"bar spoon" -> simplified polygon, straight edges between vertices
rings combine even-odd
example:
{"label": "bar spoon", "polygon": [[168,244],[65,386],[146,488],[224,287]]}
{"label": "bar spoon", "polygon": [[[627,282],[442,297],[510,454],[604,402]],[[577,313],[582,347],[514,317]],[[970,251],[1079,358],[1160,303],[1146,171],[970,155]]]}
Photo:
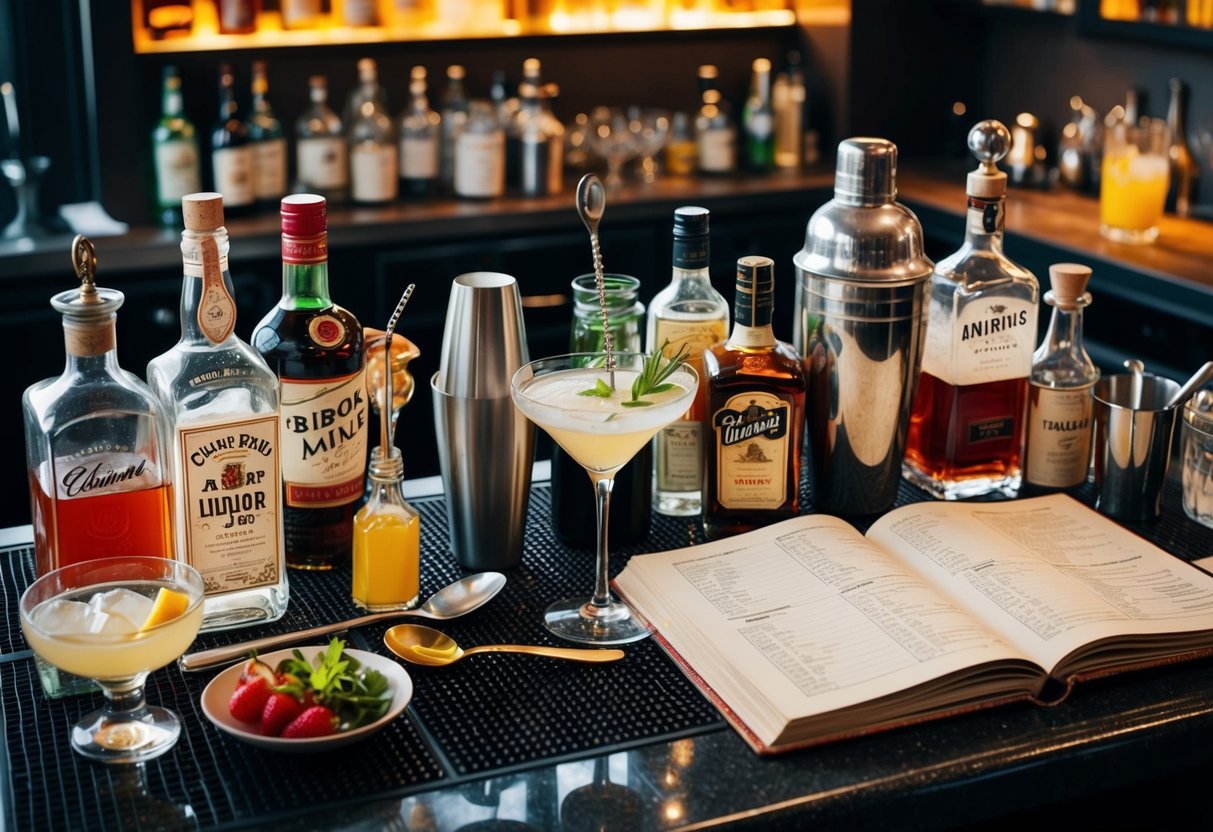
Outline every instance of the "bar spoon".
{"label": "bar spoon", "polygon": [[568,648],[537,645],[484,645],[463,649],[455,641],[445,634],[427,626],[407,623],[393,626],[386,631],[383,641],[389,650],[403,660],[416,664],[438,667],[452,664],[466,657],[477,653],[500,652],[521,653],[577,661],[599,663],[616,661],[624,657],[623,651],[618,649]]}
{"label": "bar spoon", "polygon": [[446,620],[458,617],[475,610],[494,597],[505,585],[507,577],[497,572],[483,572],[467,576],[440,589],[418,608],[377,613],[344,621],[233,644],[185,655],[178,662],[184,671],[202,670],[244,656],[254,650],[259,652],[275,647],[403,616],[414,616],[436,620]]}

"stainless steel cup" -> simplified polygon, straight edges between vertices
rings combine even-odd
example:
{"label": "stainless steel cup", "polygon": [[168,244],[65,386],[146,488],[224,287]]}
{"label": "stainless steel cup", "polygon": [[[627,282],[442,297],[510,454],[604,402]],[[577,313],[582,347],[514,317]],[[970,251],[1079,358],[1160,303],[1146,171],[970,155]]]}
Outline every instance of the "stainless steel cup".
{"label": "stainless steel cup", "polygon": [[452,283],[438,371],[431,380],[440,469],[446,496],[451,549],[462,567],[477,570],[501,570],[517,565],[522,555],[523,534],[530,490],[534,435],[533,425],[514,408],[509,385],[514,372],[529,361],[517,280],[507,274],[480,272],[459,275]]}
{"label": "stainless steel cup", "polygon": [[1108,516],[1127,522],[1143,522],[1157,517],[1160,512],[1169,462],[1177,408],[1167,408],[1166,403],[1181,387],[1177,382],[1150,374],[1141,375],[1139,389],[1132,374],[1118,374],[1101,378],[1093,388],[1095,432],[1094,437],[1094,475],[1097,488],[1097,509]]}

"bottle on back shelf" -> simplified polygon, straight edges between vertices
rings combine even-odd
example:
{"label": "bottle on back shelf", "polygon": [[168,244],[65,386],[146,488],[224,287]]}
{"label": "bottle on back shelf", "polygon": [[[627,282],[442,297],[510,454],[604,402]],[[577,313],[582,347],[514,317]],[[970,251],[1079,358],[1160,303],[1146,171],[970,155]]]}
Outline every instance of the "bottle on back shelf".
{"label": "bottle on back shelf", "polygon": [[155,201],[158,220],[164,224],[176,226],[180,220],[180,197],[200,190],[200,161],[194,124],[184,116],[181,79],[175,66],[166,66],[163,71],[162,98],[162,114],[152,136],[155,183]]}
{"label": "bottle on back shelf", "polygon": [[377,63],[372,59],[364,58],[358,61],[359,86],[351,97],[347,130],[349,142],[350,176],[350,197],[352,201],[364,203],[384,203],[394,201],[398,194],[398,146],[393,122],[387,111],[383,90],[378,82]]}
{"label": "bottle on back shelf", "polygon": [[1188,216],[1197,198],[1200,166],[1188,142],[1184,118],[1186,106],[1187,90],[1183,81],[1173,77],[1169,82],[1170,96],[1167,119],[1171,142],[1168,152],[1170,160],[1170,180],[1166,208],[1180,216]]}
{"label": "bottle on back shelf", "polygon": [[504,131],[497,120],[491,102],[484,100],[475,100],[470,103],[465,124],[460,128],[456,145],[454,175],[454,193],[462,197],[482,199],[502,196],[505,191],[505,144]]}
{"label": "bottle on back shelf", "polygon": [[1093,270],[1081,264],[1062,263],[1051,265],[1049,271],[1052,290],[1045,294],[1044,302],[1054,308],[1044,340],[1033,356],[1029,385],[1028,435],[1024,469],[1024,489],[1041,491],[1077,487],[1087,479],[1092,437],[1093,387],[1101,374],[1086,352],[1083,340],[1083,309],[1091,303],[1091,294],[1085,290]]}
{"label": "bottle on back shelf", "polygon": [[737,132],[727,104],[717,86],[718,71],[715,65],[703,65],[698,68],[701,103],[695,122],[699,172],[716,176],[730,174],[736,170],[737,145]]}
{"label": "bottle on back shelf", "polygon": [[800,514],[801,439],[805,412],[806,386],[802,361],[792,346],[776,339],[771,325],[774,293],[773,260],[760,256],[749,256],[738,259],[734,326],[727,341],[708,350],[704,357],[704,383],[707,387],[707,444],[703,507],[703,528],[709,539],[732,535]]}
{"label": "bottle on back shelf", "polygon": [[287,162],[286,141],[281,122],[274,113],[268,101],[268,83],[265,61],[254,61],[252,67],[252,113],[248,122],[249,136],[253,146],[254,168],[254,198],[261,205],[275,205],[287,192]]}
{"label": "bottle on back shelf", "polygon": [[996,165],[1010,147],[1010,132],[998,121],[982,121],[969,133],[969,147],[981,164],[967,179],[968,204],[965,239],[961,249],[936,264],[929,293],[927,330],[921,373],[912,411],[903,470],[906,479],[940,499],[957,499],[988,494],[1014,497],[1020,488],[1025,437],[1028,384],[1037,329],[1037,278],[1003,254],[1007,176]]}
{"label": "bottle on back shelf", "polygon": [[450,192],[454,187],[455,165],[455,156],[458,139],[467,121],[469,110],[469,100],[464,86],[465,70],[462,65],[452,65],[447,68],[447,85],[443,92],[440,111],[442,140],[440,162],[440,176],[443,188]]}
{"label": "bottle on back shelf", "polygon": [[806,96],[805,74],[800,64],[800,52],[790,51],[787,57],[788,62],[787,69],[776,77],[773,92],[773,104],[775,124],[775,166],[781,169],[798,169],[802,164],[804,141],[804,111]]}
{"label": "bottle on back shelf", "polygon": [[[517,89],[518,94],[514,107],[506,109],[506,117],[502,118],[502,104],[494,98],[494,104],[500,123],[505,131],[506,151],[506,187],[519,186],[521,181],[522,150],[521,145],[523,124],[531,116],[531,112],[538,101],[542,78],[541,61],[536,58],[527,58],[523,63],[523,75]],[[496,92],[495,86],[492,92]]]}
{"label": "bottle on back shelf", "polygon": [[246,213],[254,203],[254,153],[250,138],[248,126],[239,117],[232,68],[228,63],[220,66],[220,93],[219,117],[212,130],[212,175],[214,190],[223,195],[228,214]]}
{"label": "bottle on back shelf", "polygon": [[548,108],[543,89],[528,79],[523,81],[519,88],[520,112],[518,121],[519,185],[521,192],[527,196],[540,196],[558,193],[563,187],[563,157],[564,127]]}
{"label": "bottle on back shelf", "polygon": [[691,409],[681,418],[658,432],[654,440],[653,507],[660,513],[678,516],[694,515],[700,513],[702,496],[707,390],[703,377],[704,351],[724,341],[728,334],[729,310],[727,302],[712,286],[709,271],[710,258],[709,211],[701,207],[685,206],[674,212],[672,282],[655,295],[649,306],[646,331],[647,350],[653,352],[668,342],[667,355],[674,356],[685,346],[690,352],[687,362],[695,368],[701,382]]}
{"label": "bottle on back shelf", "polygon": [[425,196],[433,194],[436,190],[439,179],[441,146],[441,120],[439,114],[430,107],[426,87],[426,71],[424,67],[417,66],[412,69],[410,79],[410,102],[401,117],[399,127],[400,143],[399,164],[401,187],[405,194],[412,196]]}
{"label": "bottle on back shelf", "polygon": [[328,105],[327,79],[323,76],[314,74],[309,80],[311,106],[298,120],[296,126],[296,191],[316,193],[331,201],[342,201],[348,197],[349,173],[347,142],[342,121]]}
{"label": "bottle on back shelf", "polygon": [[743,114],[745,167],[753,173],[768,173],[773,169],[775,162],[775,120],[771,97],[771,62],[764,57],[753,61],[751,86]]}
{"label": "bottle on back shelf", "polygon": [[283,297],[254,330],[252,342],[278,377],[282,424],[280,457],[282,466],[286,562],[293,568],[324,570],[349,562],[352,542],[352,521],[355,502],[362,496],[366,461],[368,404],[365,391],[363,329],[354,315],[332,302],[328,287],[326,206],[324,198],[309,194],[287,196],[281,201],[283,272]]}
{"label": "bottle on back shelf", "polygon": [[280,475],[278,381],[260,355],[234,333],[237,309],[228,261],[229,241],[223,222],[223,198],[217,193],[188,194],[182,201],[185,229],[182,235],[184,278],[180,306],[181,338],[173,348],[148,363],[147,378],[164,411],[171,441],[177,557],[201,572],[206,586],[204,629],[222,629],[274,621],[285,612],[289,596],[284,558]]}
{"label": "bottle on back shelf", "polygon": [[686,177],[694,174],[697,168],[697,147],[690,117],[686,112],[676,112],[673,116],[669,142],[665,148],[666,173],[669,175]]}

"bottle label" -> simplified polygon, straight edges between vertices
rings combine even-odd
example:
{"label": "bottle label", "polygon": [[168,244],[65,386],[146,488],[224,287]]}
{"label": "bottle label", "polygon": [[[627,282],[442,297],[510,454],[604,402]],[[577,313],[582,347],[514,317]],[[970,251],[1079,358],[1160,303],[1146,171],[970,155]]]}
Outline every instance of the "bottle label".
{"label": "bottle label", "polygon": [[757,112],[751,115],[748,123],[749,133],[755,138],[761,141],[770,138],[774,129],[774,124],[772,115],[765,112]]}
{"label": "bottle label", "polygon": [[155,149],[155,161],[157,180],[157,197],[159,205],[163,207],[179,207],[181,199],[186,195],[197,192],[201,189],[198,152],[194,142],[186,140],[174,140],[157,145]]}
{"label": "bottle label", "polygon": [[353,200],[363,202],[387,202],[396,199],[398,189],[397,150],[391,145],[380,145],[367,142],[355,146],[351,153],[351,196]]}
{"label": "bottle label", "polygon": [[346,141],[341,137],[310,137],[297,140],[297,153],[298,179],[303,186],[326,190],[346,188],[348,184],[349,178]]}
{"label": "bottle label", "polygon": [[[56,472],[55,495],[57,499],[66,500],[154,488],[162,484],[160,469],[154,462],[143,456],[118,447],[108,446],[88,451],[78,456],[56,458],[54,467]],[[47,463],[43,462],[39,470],[38,479],[44,490],[50,479]]]}
{"label": "bottle label", "polygon": [[406,137],[402,138],[400,144],[400,168],[402,179],[430,180],[438,178],[439,168],[440,148],[437,134],[433,136],[416,138]]}
{"label": "bottle label", "polygon": [[279,421],[277,415],[251,420],[177,430],[182,482],[177,483],[184,506],[184,528],[180,530],[186,562],[198,569],[204,580],[207,595],[212,595],[277,584],[282,567],[279,468]]}
{"label": "bottle label", "polygon": [[708,235],[694,235],[692,236],[675,236],[673,242],[673,267],[686,270],[696,270],[708,268],[710,252]]}
{"label": "bottle label", "polygon": [[698,139],[699,161],[700,169],[707,172],[725,173],[733,171],[736,165],[735,132],[727,128],[711,128],[700,132]]}
{"label": "bottle label", "polygon": [[1090,461],[1093,401],[1090,385],[1078,388],[1056,389],[1032,385],[1025,476],[1030,483],[1046,487],[1065,488],[1081,484],[1086,478]]}
{"label": "bottle label", "polygon": [[225,207],[237,207],[251,204],[254,199],[254,160],[252,147],[247,145],[240,147],[215,149],[212,156],[213,161],[215,190],[223,195]]}
{"label": "bottle label", "polygon": [[281,256],[284,264],[295,265],[314,265],[327,262],[327,233],[322,233],[318,235],[305,237],[283,234],[281,240]]}
{"label": "bottle label", "polygon": [[472,133],[466,130],[458,136],[455,156],[454,187],[457,194],[470,197],[499,197],[504,191],[505,180],[504,159],[504,140],[500,130],[488,134]]}
{"label": "bottle label", "polygon": [[942,304],[931,304],[922,370],[949,384],[962,386],[1027,377],[1030,373],[1036,333],[1036,305],[1027,299],[992,296],[962,305],[953,318],[951,308]]}
{"label": "bottle label", "polygon": [[714,431],[717,472],[716,493],[721,506],[728,509],[763,510],[778,509],[788,498],[788,484],[786,476],[790,442],[789,408],[787,402],[772,394],[756,390],[734,394],[712,417],[711,424]]}
{"label": "bottle label", "polygon": [[657,490],[668,492],[697,492],[701,490],[703,478],[702,437],[702,426],[698,420],[677,420],[657,433],[655,470]]}
{"label": "bottle label", "polygon": [[254,148],[255,165],[254,172],[254,189],[256,198],[260,200],[277,199],[283,196],[287,191],[287,173],[286,140],[282,137],[255,143]]}
{"label": "bottle label", "polygon": [[213,344],[219,344],[226,340],[233,332],[236,320],[236,309],[234,300],[227,288],[220,265],[226,265],[226,258],[220,258],[216,242],[213,237],[205,237],[200,242],[202,278],[201,296],[197,312],[197,322],[205,337]]}
{"label": "bottle label", "polygon": [[346,338],[346,328],[339,318],[329,315],[317,315],[308,321],[308,332],[311,339],[318,345],[327,349],[334,347],[341,343]]}
{"label": "bottle label", "polygon": [[350,375],[324,379],[283,379],[281,386],[282,441],[282,471],[287,506],[310,508],[338,506],[352,502],[362,495],[366,461],[367,439],[367,398],[365,390],[364,370]]}

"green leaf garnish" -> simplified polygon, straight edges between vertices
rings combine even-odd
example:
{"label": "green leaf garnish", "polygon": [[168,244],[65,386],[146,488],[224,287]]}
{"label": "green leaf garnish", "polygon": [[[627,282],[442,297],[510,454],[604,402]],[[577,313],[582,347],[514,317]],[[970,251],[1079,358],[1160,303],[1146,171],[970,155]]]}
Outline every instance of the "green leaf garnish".
{"label": "green leaf garnish", "polygon": [[608,398],[614,393],[612,389],[602,378],[596,379],[596,387],[578,392],[578,396],[588,396]]}
{"label": "green leaf garnish", "polygon": [[298,649],[293,650],[293,656],[280,662],[276,672],[290,675],[288,682],[274,687],[277,691],[289,693],[302,700],[309,691],[316,701],[329,707],[340,720],[339,731],[349,730],[373,722],[386,713],[391,701],[388,681],[381,673],[369,668],[363,668],[357,660],[343,653],[346,642],[334,636],[323,654],[317,656],[315,665],[308,661]]}
{"label": "green leaf garnish", "polygon": [[[631,387],[631,399],[620,403],[625,407],[650,407],[654,402],[644,400],[643,396],[656,395],[674,389],[677,385],[664,381],[676,371],[690,354],[690,349],[684,344],[673,357],[665,359],[665,351],[669,343],[668,338],[660,348],[647,358],[640,372],[635,378]],[[578,396],[610,398],[614,390],[601,378],[597,378],[594,387],[578,392]],[[604,358],[600,357],[586,366],[601,366]]]}

